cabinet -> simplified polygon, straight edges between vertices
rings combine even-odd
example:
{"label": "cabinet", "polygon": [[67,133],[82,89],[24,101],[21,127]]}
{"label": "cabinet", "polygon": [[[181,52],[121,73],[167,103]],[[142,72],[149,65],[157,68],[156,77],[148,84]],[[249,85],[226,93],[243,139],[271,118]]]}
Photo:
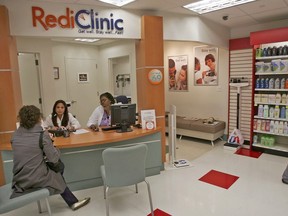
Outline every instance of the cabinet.
{"label": "cabinet", "polygon": [[280,47],[287,46],[288,42],[281,42],[281,43],[265,44],[261,45],[255,50],[254,87],[253,132],[252,130],[253,139],[251,147],[265,151],[267,150],[284,155],[288,155],[288,56],[285,50],[284,55],[278,55],[278,50],[272,57],[270,53],[267,57],[267,53],[261,55],[264,49],[272,51],[272,47]]}

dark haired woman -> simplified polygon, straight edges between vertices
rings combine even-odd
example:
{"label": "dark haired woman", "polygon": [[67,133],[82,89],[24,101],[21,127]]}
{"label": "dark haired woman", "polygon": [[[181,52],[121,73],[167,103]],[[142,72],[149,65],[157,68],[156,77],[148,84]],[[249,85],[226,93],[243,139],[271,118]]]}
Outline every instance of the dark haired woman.
{"label": "dark haired woman", "polygon": [[[43,158],[43,152],[44,152],[49,162],[56,163],[60,157],[60,151],[54,147],[51,139],[47,131],[43,131],[41,124],[42,116],[39,109],[32,105],[24,106],[20,109],[18,116],[20,122],[20,126],[14,133],[11,140],[13,155],[13,175],[12,186],[13,192],[10,198],[13,198],[40,188],[47,188],[51,194],[60,194],[67,204],[73,211],[84,206],[90,201],[90,198],[86,198],[80,201],[76,198],[67,186],[61,173],[56,173],[48,168]],[[39,146],[40,133],[43,133],[43,150]]]}
{"label": "dark haired woman", "polygon": [[59,129],[59,128],[71,130],[71,131],[79,129],[81,126],[79,122],[72,114],[68,112],[68,108],[66,102],[62,100],[57,100],[54,105],[53,108],[52,114],[49,115],[46,119],[44,123],[44,127],[46,128],[53,129]]}
{"label": "dark haired woman", "polygon": [[87,125],[87,127],[91,128],[93,130],[98,130],[98,127],[101,126],[108,126],[110,125],[111,117],[111,104],[114,104],[115,102],[114,97],[108,92],[106,92],[100,95],[100,104],[93,112],[89,118]]}

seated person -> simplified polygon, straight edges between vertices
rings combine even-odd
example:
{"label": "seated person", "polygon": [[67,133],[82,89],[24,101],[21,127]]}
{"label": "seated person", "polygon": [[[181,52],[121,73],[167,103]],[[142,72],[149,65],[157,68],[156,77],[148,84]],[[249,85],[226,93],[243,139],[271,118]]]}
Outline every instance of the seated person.
{"label": "seated person", "polygon": [[100,95],[100,101],[101,105],[98,106],[93,112],[89,118],[87,125],[87,127],[88,127],[93,130],[99,130],[99,126],[110,126],[111,120],[111,104],[114,104],[115,102],[114,97],[108,92],[106,92]]}
{"label": "seated person", "polygon": [[[40,188],[47,188],[51,195],[56,194],[60,194],[69,207],[73,210],[76,210],[86,205],[90,201],[90,197],[80,200],[77,199],[67,186],[61,172],[55,172],[47,167],[46,163],[43,158],[43,153],[45,154],[49,162],[56,163],[60,157],[60,150],[54,147],[51,139],[47,131],[43,132],[43,128],[41,126],[41,114],[39,109],[33,105],[29,105],[27,106],[23,106],[20,110],[18,116],[20,122],[20,126],[14,133],[12,137],[11,142],[13,153],[13,171],[12,188],[13,192],[11,198],[17,197]],[[39,146],[39,140],[41,132],[43,135],[43,150]]]}
{"label": "seated person", "polygon": [[53,108],[52,114],[49,115],[44,122],[44,128],[49,129],[55,130],[60,129],[66,129],[72,131],[79,129],[81,126],[79,122],[72,114],[68,112],[68,108],[66,102],[62,100],[57,100],[54,105]]}

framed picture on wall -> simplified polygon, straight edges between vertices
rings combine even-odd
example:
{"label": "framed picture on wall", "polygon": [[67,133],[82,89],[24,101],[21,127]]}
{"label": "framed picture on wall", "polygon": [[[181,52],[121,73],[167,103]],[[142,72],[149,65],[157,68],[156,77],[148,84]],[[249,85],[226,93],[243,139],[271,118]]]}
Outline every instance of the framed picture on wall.
{"label": "framed picture on wall", "polygon": [[208,85],[212,86],[214,85],[218,85],[219,74],[218,67],[218,47],[202,46],[200,47],[195,47],[194,69],[194,85]]}
{"label": "framed picture on wall", "polygon": [[89,82],[89,78],[88,73],[78,73],[78,83],[88,83]]}
{"label": "framed picture on wall", "polygon": [[188,91],[188,56],[186,55],[181,55],[177,56],[172,56],[168,57],[168,79],[169,91]]}

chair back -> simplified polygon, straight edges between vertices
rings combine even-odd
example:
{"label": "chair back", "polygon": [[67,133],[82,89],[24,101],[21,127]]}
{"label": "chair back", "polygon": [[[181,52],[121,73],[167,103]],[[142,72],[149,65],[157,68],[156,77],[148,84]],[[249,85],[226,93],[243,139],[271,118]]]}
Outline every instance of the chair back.
{"label": "chair back", "polygon": [[131,185],[139,183],[145,180],[146,175],[145,170],[146,166],[145,166],[148,147],[144,144],[137,144],[137,145],[126,147],[118,147],[108,148],[103,151],[102,155],[104,163],[106,179],[106,185],[110,187],[118,187]]}
{"label": "chair back", "polygon": [[128,97],[124,95],[120,95],[116,97],[116,99],[117,103],[121,102],[123,104],[128,104],[129,102],[128,98],[126,98]]}

